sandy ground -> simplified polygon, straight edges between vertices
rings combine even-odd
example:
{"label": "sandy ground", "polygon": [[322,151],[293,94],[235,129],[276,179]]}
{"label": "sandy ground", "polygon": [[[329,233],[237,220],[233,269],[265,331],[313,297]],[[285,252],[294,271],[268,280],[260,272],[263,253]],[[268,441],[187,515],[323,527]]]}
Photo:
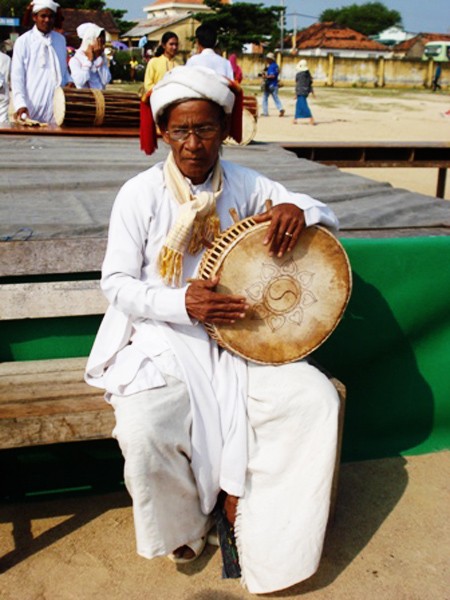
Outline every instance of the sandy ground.
{"label": "sandy ground", "polygon": [[[272,598],[316,600],[450,600],[450,520],[449,489],[450,451],[436,454],[344,464],[341,468],[339,496],[335,521],[329,530],[319,571],[310,579],[287,590],[262,596]],[[209,545],[198,561],[177,570],[174,564],[163,558],[148,561],[135,555],[131,508],[126,492],[112,494],[1,506],[0,524],[0,598],[4,600],[242,600],[256,597],[245,591],[237,580],[221,580],[221,562],[219,550]]]}
{"label": "sandy ground", "polygon": [[[282,88],[280,95],[286,111],[285,117],[279,118],[271,97],[269,101],[269,118],[259,118],[255,141],[364,141],[387,141],[404,142],[437,141],[450,143],[450,115],[445,115],[450,109],[450,95],[445,93],[432,93],[428,91],[372,90],[316,88],[315,98],[310,97],[308,101],[317,125],[312,127],[307,120],[292,124],[295,104],[292,88]],[[437,169],[420,168],[384,169],[373,168],[363,169],[344,169],[368,178],[390,183],[395,187],[402,188],[432,196],[436,194]],[[450,177],[447,177],[445,198],[450,200]],[[261,106],[261,93],[254,90],[257,94]]]}

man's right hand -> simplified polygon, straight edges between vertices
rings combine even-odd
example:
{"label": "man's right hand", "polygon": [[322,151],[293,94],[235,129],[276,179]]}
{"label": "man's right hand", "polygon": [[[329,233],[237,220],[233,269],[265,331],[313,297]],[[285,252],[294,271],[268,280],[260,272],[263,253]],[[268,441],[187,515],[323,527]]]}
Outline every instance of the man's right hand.
{"label": "man's right hand", "polygon": [[209,280],[194,280],[190,285],[186,293],[186,309],[190,317],[203,323],[218,324],[231,324],[244,318],[246,311],[249,307],[246,298],[242,296],[218,293],[214,289],[220,280],[217,276]]}
{"label": "man's right hand", "polygon": [[27,107],[21,107],[14,113],[14,117],[16,121],[20,122],[25,120],[29,117],[29,113]]}

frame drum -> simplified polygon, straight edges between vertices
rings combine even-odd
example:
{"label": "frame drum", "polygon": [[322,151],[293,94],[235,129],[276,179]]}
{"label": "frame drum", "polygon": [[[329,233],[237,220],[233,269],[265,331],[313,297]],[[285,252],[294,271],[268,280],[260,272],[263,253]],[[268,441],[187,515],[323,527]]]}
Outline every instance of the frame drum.
{"label": "frame drum", "polygon": [[199,267],[199,278],[208,279],[219,274],[220,281],[216,288],[218,292],[245,296],[249,300],[250,307],[244,319],[231,325],[219,325],[205,324],[208,333],[220,346],[250,361],[263,364],[282,364],[300,360],[318,348],[331,334],[341,320],[350,296],[352,284],[351,268],[346,252],[336,237],[323,227],[313,226],[304,229],[294,250],[279,258],[268,255],[268,248],[262,244],[270,222],[257,223],[250,217],[234,224],[217,238],[210,249],[206,250]]}

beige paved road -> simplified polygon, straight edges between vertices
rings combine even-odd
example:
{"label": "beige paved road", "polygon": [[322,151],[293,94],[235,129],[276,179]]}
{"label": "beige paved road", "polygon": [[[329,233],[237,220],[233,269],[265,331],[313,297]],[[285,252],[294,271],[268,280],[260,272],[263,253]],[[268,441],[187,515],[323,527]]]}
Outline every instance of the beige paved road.
{"label": "beige paved road", "polygon": [[[318,88],[314,97],[309,99],[310,107],[317,122],[317,126],[310,126],[307,120],[293,125],[294,104],[293,89],[282,88],[281,97],[286,109],[285,117],[279,118],[271,99],[269,99],[269,118],[259,118],[255,141],[330,141],[440,141],[450,143],[450,112],[450,95],[445,93],[432,93],[428,91],[368,90],[348,88],[342,89]],[[437,175],[437,170],[420,168],[386,169],[348,169],[347,171],[379,181],[387,181],[394,186],[429,195],[435,195]],[[450,177],[448,175],[445,198],[450,199]],[[259,104],[261,101],[260,92],[252,90],[259,94]]]}

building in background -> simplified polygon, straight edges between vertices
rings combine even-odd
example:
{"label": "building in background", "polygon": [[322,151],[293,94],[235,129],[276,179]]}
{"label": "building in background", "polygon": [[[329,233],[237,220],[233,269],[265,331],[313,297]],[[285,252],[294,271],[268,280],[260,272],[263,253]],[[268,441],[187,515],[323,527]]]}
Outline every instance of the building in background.
{"label": "building in background", "polygon": [[372,40],[367,36],[352,29],[333,22],[325,22],[321,23],[316,23],[305,29],[296,33],[295,38],[291,39],[292,48],[291,53],[303,56],[326,56],[330,54],[341,57],[355,58],[386,57],[391,56],[391,49],[377,41]]}
{"label": "building in background", "polygon": [[[130,30],[120,37],[122,40],[137,47],[140,39],[146,36],[150,47],[154,49],[158,44],[163,34],[167,31],[172,31],[177,34],[179,41],[179,50],[188,55],[192,50],[194,46],[194,41],[195,29],[200,23],[192,17],[192,14],[205,11],[210,11],[211,9],[203,3],[203,0],[154,0],[156,1],[142,9],[148,16],[141,20]],[[228,4],[231,0],[222,0],[222,3]]]}
{"label": "building in background", "polygon": [[112,15],[109,11],[97,10],[62,8],[63,19],[63,27],[61,31],[66,37],[66,42],[68,46],[78,48],[80,44],[80,40],[77,35],[76,30],[78,26],[84,23],[89,22],[93,23],[105,30],[107,44],[119,39],[120,31]]}
{"label": "building in background", "polygon": [[413,37],[393,47],[394,56],[398,58],[414,58],[421,59],[424,53],[425,45],[430,42],[443,41],[450,41],[450,34],[434,33],[419,33]]}

